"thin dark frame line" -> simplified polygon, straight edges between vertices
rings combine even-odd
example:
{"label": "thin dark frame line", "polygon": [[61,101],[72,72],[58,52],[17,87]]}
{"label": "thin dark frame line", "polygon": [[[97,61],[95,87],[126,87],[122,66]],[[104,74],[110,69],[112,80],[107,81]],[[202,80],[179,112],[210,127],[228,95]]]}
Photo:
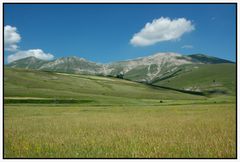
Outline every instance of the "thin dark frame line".
{"label": "thin dark frame line", "polygon": [[5,56],[4,51],[4,4],[2,4],[2,25],[3,23],[2,28],[2,49],[3,47],[2,52],[3,56],[2,65],[3,65],[2,72],[3,76],[2,77],[2,85],[3,83],[2,90],[3,88],[2,97],[3,97],[2,102],[3,106],[2,107],[2,113],[3,111],[2,118],[3,119],[2,122],[3,124],[2,129],[2,133],[3,131],[2,136],[2,146],[3,144],[2,153],[2,157],[4,160],[4,124],[5,126],[4,121],[4,113],[5,115],[4,110],[4,104],[5,106],[4,101],[4,54]]}
{"label": "thin dark frame line", "polygon": [[160,3],[156,2],[122,2],[124,3],[118,2],[114,3],[108,2],[80,2],[82,3],[72,2],[73,3],[69,2],[40,2],[33,3],[31,2],[3,2],[3,4],[238,4],[235,2],[208,2],[210,3],[202,2],[191,3],[187,2],[178,2],[174,3],[166,2],[158,2]]}
{"label": "thin dark frame line", "polygon": [[[2,52],[3,54],[2,58],[3,58],[2,62],[3,66],[2,70],[3,70],[2,82],[3,86],[2,85],[3,91],[2,90],[3,97],[2,101],[3,105],[2,104],[3,112],[2,121],[3,125],[2,130],[3,131],[2,135],[3,139],[3,147],[2,151],[3,159],[237,159],[238,155],[237,154],[238,147],[237,149],[238,142],[237,144],[238,139],[237,134],[238,134],[237,123],[238,120],[237,115],[237,96],[238,98],[237,91],[237,82],[238,80],[237,75],[238,59],[237,57],[238,49],[237,45],[238,41],[238,28],[237,30],[238,24],[238,3],[236,2],[212,2],[208,3],[204,2],[191,3],[185,2],[177,3],[161,2],[157,3],[157,2],[150,3],[152,2],[146,3],[148,2],[138,2],[140,3],[133,2],[125,3],[127,2],[119,3],[121,2],[116,3],[104,2],[93,3],[95,2],[89,3],[90,2],[83,3],[85,2],[80,3],[62,2],[63,3],[55,2],[39,2],[35,3],[23,2],[16,3],[18,2],[3,2],[2,14],[2,31],[3,35],[2,38],[3,42],[2,43],[3,47]],[[185,4],[183,5],[189,4],[193,5],[202,4],[231,4],[235,5],[236,21],[236,51],[235,55],[236,59],[236,157],[234,158],[5,158],[4,155],[4,6],[8,4],[14,4],[18,5],[25,4],[48,4],[46,5],[53,4],[60,4],[58,5],[65,4],[83,4],[81,5],[88,4],[111,4],[115,5],[120,4],[128,4],[126,5],[133,4],[140,4],[138,5],[145,4],[171,4],[180,4],[178,5]]]}
{"label": "thin dark frame line", "polygon": [[237,13],[238,9],[238,5],[236,3],[235,7],[236,19],[235,23],[236,21],[236,57],[235,55],[236,59],[236,71],[235,69],[236,73],[236,120],[235,118],[236,122],[236,160],[238,157],[237,147],[238,143],[238,135],[237,137],[238,133],[238,122],[237,113],[238,115],[237,105],[238,101],[237,100],[238,96],[237,92],[238,84],[237,86],[238,82],[238,78],[237,74],[238,75],[237,71],[238,67],[238,60],[237,56],[238,50],[238,11]]}

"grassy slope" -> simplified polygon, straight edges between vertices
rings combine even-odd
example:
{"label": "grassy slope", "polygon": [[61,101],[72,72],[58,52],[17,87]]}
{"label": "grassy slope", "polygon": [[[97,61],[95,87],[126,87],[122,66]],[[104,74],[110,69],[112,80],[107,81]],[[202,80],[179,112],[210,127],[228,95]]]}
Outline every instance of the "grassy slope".
{"label": "grassy slope", "polygon": [[173,77],[153,83],[156,85],[159,85],[169,87],[180,89],[182,89],[192,87],[199,88],[204,91],[214,90],[217,91],[225,91],[229,94],[231,95],[235,95],[236,87],[236,65],[234,64],[210,64],[206,65],[199,65],[198,64],[199,68],[192,68],[191,71],[181,73]]}
{"label": "grassy slope", "polygon": [[51,72],[46,72],[30,70],[16,69],[9,68],[5,68],[4,73],[4,97],[32,97],[62,99],[71,99],[88,100],[92,100],[96,104],[132,104],[159,103],[159,100],[164,99],[169,99],[173,100],[180,99],[190,100],[197,99],[204,99],[204,97],[177,92],[149,86],[142,84],[124,80],[113,78],[93,76],[82,75],[66,74],[62,74]]}

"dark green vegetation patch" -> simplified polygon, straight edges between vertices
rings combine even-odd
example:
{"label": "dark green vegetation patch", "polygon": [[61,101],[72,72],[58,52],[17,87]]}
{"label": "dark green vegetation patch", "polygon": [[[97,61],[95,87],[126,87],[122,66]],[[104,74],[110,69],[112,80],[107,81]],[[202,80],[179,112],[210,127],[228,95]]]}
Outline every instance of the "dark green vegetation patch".
{"label": "dark green vegetation patch", "polygon": [[93,100],[83,100],[67,99],[4,99],[4,103],[7,104],[14,104],[18,103],[17,104],[23,103],[40,104],[75,104],[90,103],[95,101]]}

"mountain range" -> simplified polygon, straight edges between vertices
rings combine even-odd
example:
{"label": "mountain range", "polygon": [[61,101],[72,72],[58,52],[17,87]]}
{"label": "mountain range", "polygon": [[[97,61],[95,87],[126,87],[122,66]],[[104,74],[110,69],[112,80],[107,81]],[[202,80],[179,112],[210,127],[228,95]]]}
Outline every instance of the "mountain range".
{"label": "mountain range", "polygon": [[[233,89],[230,91],[234,91],[235,63],[230,61],[206,55],[202,54],[184,55],[168,52],[170,53],[157,53],[153,55],[124,61],[120,61],[107,64],[102,64],[89,61],[85,59],[73,56],[74,57],[65,57],[50,61],[44,61],[33,57],[29,57],[12,62],[6,65],[8,67],[17,68],[32,69],[44,71],[49,71],[65,73],[110,76],[129,80],[133,81],[146,83],[151,85],[169,87],[183,90],[200,91],[215,91],[216,89],[221,92],[226,92],[226,90]],[[229,80],[225,78],[221,81],[221,77],[223,73],[229,76]],[[197,82],[193,82],[189,80],[191,78]]]}

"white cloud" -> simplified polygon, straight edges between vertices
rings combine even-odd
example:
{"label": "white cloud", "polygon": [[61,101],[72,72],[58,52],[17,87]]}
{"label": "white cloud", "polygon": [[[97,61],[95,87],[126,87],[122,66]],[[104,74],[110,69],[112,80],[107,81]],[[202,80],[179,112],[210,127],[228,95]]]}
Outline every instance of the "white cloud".
{"label": "white cloud", "polygon": [[12,52],[16,52],[15,53],[8,56],[7,59],[8,63],[24,58],[28,57],[33,56],[39,59],[46,60],[50,60],[54,58],[54,57],[52,54],[43,52],[43,50],[39,49],[31,49],[23,51],[24,50],[18,50],[19,47],[18,47],[17,43],[19,43],[21,39],[21,37],[19,33],[17,32],[17,28],[9,25],[5,25],[7,26],[4,26],[4,50]]}
{"label": "white cloud", "polygon": [[4,49],[7,51],[15,51],[19,48],[18,47],[17,43],[19,43],[21,39],[21,37],[19,33],[17,33],[17,28],[15,27],[9,26],[11,25],[6,25],[4,28]]}
{"label": "white cloud", "polygon": [[165,41],[181,39],[179,38],[185,33],[193,31],[195,29],[194,26],[191,21],[184,18],[172,19],[162,17],[158,19],[154,19],[151,23],[148,22],[143,29],[139,32],[135,34],[134,35],[130,41],[131,44],[135,46],[147,46],[152,45],[156,43]]}
{"label": "white cloud", "polygon": [[24,51],[19,51],[14,54],[8,56],[7,61],[8,59],[8,63],[24,58],[28,57],[33,56],[39,59],[46,60],[50,60],[54,58],[54,56],[53,55],[49,53],[45,53],[40,49],[32,49]]}
{"label": "white cloud", "polygon": [[195,47],[192,45],[185,45],[180,48],[187,49],[193,49]]}

